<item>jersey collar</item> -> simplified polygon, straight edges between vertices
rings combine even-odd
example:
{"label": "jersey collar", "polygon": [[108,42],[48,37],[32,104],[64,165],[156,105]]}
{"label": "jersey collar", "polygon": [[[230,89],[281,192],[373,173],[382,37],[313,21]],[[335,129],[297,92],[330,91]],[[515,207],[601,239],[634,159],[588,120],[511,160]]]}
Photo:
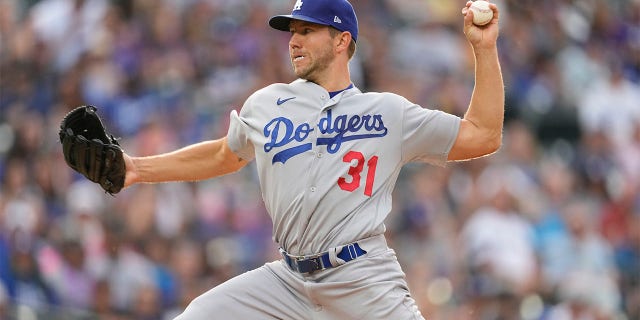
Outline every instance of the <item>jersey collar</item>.
{"label": "jersey collar", "polygon": [[353,83],[352,82],[349,86],[341,90],[336,91],[328,92],[330,99],[334,98],[335,96],[344,91],[350,89],[354,87]]}

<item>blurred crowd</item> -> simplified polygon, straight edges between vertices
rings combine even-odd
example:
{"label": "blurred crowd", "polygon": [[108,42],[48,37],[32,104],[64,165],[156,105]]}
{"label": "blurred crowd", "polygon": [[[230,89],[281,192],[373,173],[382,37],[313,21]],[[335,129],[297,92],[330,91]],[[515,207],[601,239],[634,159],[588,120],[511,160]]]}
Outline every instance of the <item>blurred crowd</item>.
{"label": "blurred crowd", "polygon": [[[171,319],[199,294],[233,276],[279,258],[252,164],[238,173],[209,181],[135,186],[112,197],[68,168],[62,157],[58,136],[59,121],[71,108],[88,103],[97,106],[108,127],[129,154],[138,156],[155,154],[226,134],[229,111],[240,108],[246,96],[269,83],[293,81],[287,50],[288,34],[268,28],[269,16],[290,11],[293,0],[0,0],[0,319]],[[468,162],[452,163],[443,168],[414,163],[403,169],[396,190],[393,210],[389,216],[387,236],[402,263],[415,298],[427,319],[623,320],[640,319],[640,0],[499,0],[501,31],[499,47],[507,99],[503,148],[495,155]],[[415,0],[353,0],[361,26],[357,52],[350,66],[354,83],[364,91],[392,91],[422,106],[463,116],[473,87],[473,56],[462,32],[461,1]]]}

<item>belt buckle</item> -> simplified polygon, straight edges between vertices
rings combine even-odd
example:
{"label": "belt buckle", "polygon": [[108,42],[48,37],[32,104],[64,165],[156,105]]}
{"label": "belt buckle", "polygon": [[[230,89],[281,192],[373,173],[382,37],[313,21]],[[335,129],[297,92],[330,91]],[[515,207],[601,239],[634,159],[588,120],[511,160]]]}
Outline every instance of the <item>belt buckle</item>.
{"label": "belt buckle", "polygon": [[316,271],[320,271],[326,269],[326,268],[323,264],[321,258],[323,254],[321,253],[315,255],[307,256],[303,259],[310,264],[310,269],[309,273]]}
{"label": "belt buckle", "polygon": [[305,273],[313,273],[311,272],[322,270],[323,268],[321,261],[319,256],[312,256],[314,257],[306,258],[297,261],[298,268],[300,272]]}
{"label": "belt buckle", "polygon": [[327,268],[323,265],[321,259],[322,254],[313,254],[315,255],[301,256],[295,256],[287,255],[291,262],[290,266],[296,271],[300,273],[311,273],[315,271],[319,271]]}

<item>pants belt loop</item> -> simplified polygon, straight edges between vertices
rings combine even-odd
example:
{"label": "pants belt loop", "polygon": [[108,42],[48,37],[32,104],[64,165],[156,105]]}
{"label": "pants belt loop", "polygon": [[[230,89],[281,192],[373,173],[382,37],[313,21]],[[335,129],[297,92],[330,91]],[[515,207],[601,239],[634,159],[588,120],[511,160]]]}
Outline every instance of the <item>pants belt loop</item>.
{"label": "pants belt loop", "polygon": [[337,247],[330,249],[328,253],[329,255],[329,259],[333,267],[336,267],[342,265],[347,262],[337,257],[339,256],[336,255],[343,249],[340,247]]}
{"label": "pants belt loop", "polygon": [[348,252],[351,259],[352,260],[356,258],[357,257],[357,253],[355,249],[355,245],[354,244],[350,244],[346,246],[348,247],[347,248]]}

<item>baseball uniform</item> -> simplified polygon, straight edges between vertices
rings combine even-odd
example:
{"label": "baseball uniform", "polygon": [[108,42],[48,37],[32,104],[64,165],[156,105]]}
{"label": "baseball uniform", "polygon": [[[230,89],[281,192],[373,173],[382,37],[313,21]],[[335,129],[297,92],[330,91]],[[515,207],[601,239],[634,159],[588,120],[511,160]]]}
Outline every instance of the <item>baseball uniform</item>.
{"label": "baseball uniform", "polygon": [[[178,319],[210,319],[214,314],[226,319],[422,319],[414,300],[410,297],[404,275],[392,249],[388,248],[384,238],[384,221],[391,209],[391,195],[402,165],[415,160],[443,166],[459,130],[460,118],[446,113],[423,108],[398,95],[390,93],[363,93],[353,85],[339,93],[329,93],[322,87],[310,81],[299,79],[289,84],[274,84],[257,91],[247,99],[239,114],[232,110],[227,138],[230,148],[245,160],[255,160],[263,199],[273,223],[274,239],[282,249],[284,259],[270,263],[234,278],[195,299]],[[309,263],[308,257],[318,258]]]}

